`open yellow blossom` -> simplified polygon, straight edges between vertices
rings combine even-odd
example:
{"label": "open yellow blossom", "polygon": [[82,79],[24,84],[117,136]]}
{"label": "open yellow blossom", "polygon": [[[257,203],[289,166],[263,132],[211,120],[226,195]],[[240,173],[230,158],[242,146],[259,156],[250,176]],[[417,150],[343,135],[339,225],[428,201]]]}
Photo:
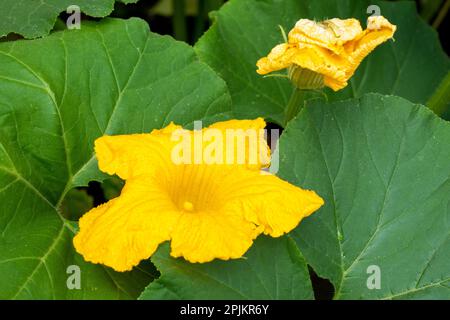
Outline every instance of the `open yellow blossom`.
{"label": "open yellow blossom", "polygon": [[391,24],[388,20],[381,16],[368,17],[367,29],[363,30],[358,20],[352,18],[343,20],[336,18],[319,22],[303,19],[299,20],[289,33],[288,42],[275,46],[267,57],[260,59],[257,63],[258,68],[257,72],[262,75],[289,67],[289,75],[292,81],[301,89],[317,88],[327,86],[336,91],[345,87],[359,65],[366,56],[379,45],[392,37],[396,30],[396,26]]}
{"label": "open yellow blossom", "polygon": [[[199,130],[189,131],[172,124],[160,130],[154,130],[150,133],[112,136],[103,136],[95,141],[95,149],[100,169],[110,174],[116,174],[126,181],[120,196],[86,213],[79,221],[80,232],[74,238],[74,247],[87,261],[104,264],[118,271],[130,270],[142,260],[150,257],[162,242],[171,240],[171,256],[182,257],[191,262],[207,262],[216,258],[225,260],[242,257],[257,236],[262,233],[277,237],[295,228],[302,219],[315,211],[323,205],[323,200],[314,192],[296,187],[271,174],[261,172],[261,168],[267,164],[261,163],[252,165],[233,163],[175,163],[173,150],[179,142],[173,136],[181,130],[193,138]],[[226,129],[263,129],[265,125],[264,119],[250,120],[235,120],[217,123],[201,130],[205,136],[211,130],[217,130],[225,135]],[[261,148],[268,152],[268,147],[265,142]],[[203,152],[210,145],[202,145]]]}

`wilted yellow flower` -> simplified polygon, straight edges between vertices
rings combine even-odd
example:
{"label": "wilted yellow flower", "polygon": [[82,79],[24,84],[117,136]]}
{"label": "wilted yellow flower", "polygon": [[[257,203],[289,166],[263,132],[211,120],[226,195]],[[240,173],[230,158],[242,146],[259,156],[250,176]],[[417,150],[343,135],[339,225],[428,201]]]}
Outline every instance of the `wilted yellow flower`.
{"label": "wilted yellow flower", "polygon": [[303,19],[299,20],[289,34],[288,42],[275,46],[267,57],[260,59],[257,63],[259,74],[265,74],[285,68],[290,68],[289,75],[292,81],[301,89],[317,88],[327,86],[336,91],[344,88],[351,77],[363,59],[380,44],[393,37],[397,27],[391,24],[388,20],[381,16],[368,17],[367,29],[363,31],[358,20],[352,18],[343,20],[336,18],[320,22]]}
{"label": "wilted yellow flower", "polygon": [[[206,138],[212,129],[222,134],[217,138],[225,138],[227,129],[262,129],[266,126],[263,119],[220,122],[202,130],[187,131],[173,123],[161,130],[154,130],[149,134],[104,136],[96,140],[95,147],[100,170],[112,174],[116,174],[126,181],[120,196],[86,213],[79,221],[80,232],[74,238],[74,247],[88,261],[107,265],[118,271],[126,271],[151,256],[162,242],[171,240],[171,256],[182,257],[191,262],[207,262],[217,258],[226,260],[241,257],[247,250],[258,235],[262,233],[277,237],[295,228],[301,220],[322,206],[323,200],[312,191],[303,190],[286,182],[271,174],[261,174],[261,167],[268,164],[261,161],[250,165],[249,148],[244,149],[245,158],[243,163],[226,162],[222,163],[188,162],[178,161],[179,137],[186,135],[194,141],[188,140],[188,145],[195,145],[196,135],[203,133],[203,139],[211,144],[201,144],[201,151],[207,154],[212,142],[210,137]],[[259,146],[264,154],[270,151],[265,142]],[[220,153],[225,147],[217,142],[215,150]],[[185,158],[195,160],[194,155]]]}

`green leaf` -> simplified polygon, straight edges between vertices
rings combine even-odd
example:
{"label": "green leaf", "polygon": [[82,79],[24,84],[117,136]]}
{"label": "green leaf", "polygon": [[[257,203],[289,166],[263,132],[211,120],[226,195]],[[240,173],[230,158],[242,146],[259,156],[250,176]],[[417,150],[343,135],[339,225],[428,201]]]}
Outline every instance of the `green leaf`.
{"label": "green leaf", "polygon": [[[450,299],[450,271],[449,267],[450,231],[450,124],[434,115],[429,109],[398,97],[369,94],[360,98],[328,104],[318,101],[309,104],[287,127],[280,139],[280,176],[297,185],[314,190],[325,199],[325,206],[306,220],[292,233],[307,261],[320,276],[331,280],[336,290],[335,298],[348,299]],[[367,286],[368,275],[367,270],[371,265],[379,266],[381,273],[381,288],[369,290]]]}
{"label": "green leaf", "polygon": [[104,180],[101,186],[105,197],[105,199],[110,200],[119,196],[123,187],[125,182],[115,175],[114,177]]}
{"label": "green leaf", "polygon": [[169,245],[164,243],[152,257],[152,260],[161,273],[161,277],[150,284],[141,295],[139,299],[289,299],[313,299],[313,293],[306,264],[294,241],[287,236],[277,239],[260,236],[244,257],[238,260],[222,261],[218,260],[203,264],[191,264],[180,258],[176,259],[169,256]]}
{"label": "green leaf", "polygon": [[283,124],[283,113],[292,91],[292,86],[288,80],[277,78],[264,78],[256,73],[256,63],[259,58],[266,56],[275,45],[284,42],[278,25],[282,25],[287,31],[292,29],[298,19],[305,18],[320,20],[334,17],[345,18],[356,17],[364,25],[368,16],[366,12],[369,5],[379,5],[382,15],[398,26],[394,42],[390,41],[382,45],[369,55],[360,66],[347,87],[342,91],[335,93],[327,89],[330,100],[358,97],[368,92],[398,95],[417,103],[425,104],[450,68],[450,62],[440,45],[436,32],[417,15],[414,2],[382,2],[370,0],[324,0],[306,1],[284,0],[232,0],[227,3],[214,15],[215,23],[196,45],[196,49],[202,60],[206,62],[224,78],[229,86],[234,104],[234,111],[241,118],[252,118],[258,116],[269,118],[279,124]]}
{"label": "green leaf", "polygon": [[69,220],[76,221],[86,212],[93,208],[93,197],[87,194],[86,190],[72,189],[66,194],[61,204],[60,209],[61,214],[62,213],[63,217]]}
{"label": "green leaf", "polygon": [[[93,149],[93,141],[103,135],[149,132],[155,128],[161,128],[172,121],[186,125],[197,119],[211,120],[225,117],[230,108],[230,98],[224,82],[208,67],[198,60],[192,48],[169,37],[151,34],[146,23],[139,19],[122,20],[105,18],[100,24],[86,23],[81,30],[57,32],[43,39],[0,43],[0,162],[0,282],[2,286],[0,298],[114,298],[135,297],[152,278],[139,270],[129,273],[115,273],[111,269],[86,263],[73,249],[72,239],[75,229],[60,213],[60,205],[69,189],[106,177],[98,171]],[[73,264],[81,266],[81,290],[68,290],[66,286],[66,268]],[[124,281],[140,277],[139,281]]]}
{"label": "green leaf", "polygon": [[[69,6],[76,5],[80,7],[81,12],[93,17],[104,17],[108,15],[113,11],[115,0],[46,0],[39,1],[33,0],[4,0],[2,3],[2,9],[0,12],[0,37],[13,33],[19,34],[29,39],[40,37],[47,35],[55,24],[58,15],[62,12],[66,12]],[[119,0],[124,3],[135,3],[139,0]],[[84,23],[82,21],[82,28]]]}

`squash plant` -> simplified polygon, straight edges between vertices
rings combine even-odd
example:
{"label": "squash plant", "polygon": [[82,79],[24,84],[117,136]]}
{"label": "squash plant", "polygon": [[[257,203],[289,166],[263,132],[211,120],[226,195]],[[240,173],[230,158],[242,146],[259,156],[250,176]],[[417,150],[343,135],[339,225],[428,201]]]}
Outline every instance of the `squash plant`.
{"label": "squash plant", "polygon": [[[311,274],[329,280],[334,289],[334,299],[450,299],[450,123],[443,118],[450,106],[450,63],[434,29],[419,16],[413,2],[354,0],[231,0],[210,14],[212,25],[193,46],[153,32],[146,21],[135,17],[125,19],[106,17],[112,12],[115,1],[6,1],[0,15],[0,36],[10,35],[0,41],[0,299],[312,299],[322,294],[311,280]],[[195,263],[169,256],[169,243],[163,243],[152,256],[128,272],[118,272],[105,265],[87,262],[74,248],[73,238],[79,231],[78,218],[94,206],[119,195],[122,184],[99,170],[93,142],[103,135],[147,133],[174,123],[190,128],[200,119],[207,125],[230,119],[254,119],[259,117],[283,130],[276,150],[279,157],[278,177],[292,184],[316,191],[324,200],[325,205],[287,234],[276,238],[260,235],[241,259]],[[256,62],[284,39],[279,29],[291,30],[299,19],[318,21],[334,18],[356,18],[363,25],[372,12],[369,8],[375,9],[397,27],[394,38],[375,49],[361,64],[344,89],[335,92],[328,88],[305,96],[298,114],[286,121],[285,114],[294,88],[290,81],[282,77],[263,77],[256,73]],[[84,15],[101,19],[81,19],[79,28],[67,28],[60,20],[54,28],[58,14],[75,4]],[[94,202],[85,187],[102,187],[103,200]]]}

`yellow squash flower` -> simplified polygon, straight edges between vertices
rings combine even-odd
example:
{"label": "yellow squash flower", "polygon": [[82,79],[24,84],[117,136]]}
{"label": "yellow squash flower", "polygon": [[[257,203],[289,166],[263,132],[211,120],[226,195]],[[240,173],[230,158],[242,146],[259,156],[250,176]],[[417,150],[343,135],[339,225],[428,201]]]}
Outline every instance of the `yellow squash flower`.
{"label": "yellow squash flower", "polygon": [[343,20],[336,18],[320,22],[303,19],[299,20],[289,34],[287,43],[280,44],[273,48],[269,55],[257,61],[258,73],[263,75],[278,70],[289,68],[289,75],[292,81],[301,89],[321,88],[326,85],[336,91],[344,88],[351,77],[363,59],[380,44],[393,37],[397,27],[391,24],[388,20],[381,16],[368,17],[367,29],[363,31],[358,20],[352,18]]}
{"label": "yellow squash flower", "polygon": [[[229,163],[177,163],[174,159],[174,151],[180,142],[173,138],[177,132],[192,138],[201,133],[206,137],[212,129],[225,136],[227,129],[263,129],[265,125],[264,119],[250,120],[235,120],[217,123],[201,130],[188,131],[172,124],[160,130],[154,130],[149,134],[140,134],[104,136],[95,141],[95,149],[100,169],[109,174],[116,174],[126,181],[120,196],[89,211],[79,221],[80,232],[73,239],[75,248],[87,261],[104,264],[118,271],[130,270],[142,260],[150,257],[162,242],[171,241],[171,256],[182,257],[191,262],[207,262],[216,258],[225,260],[242,257],[257,236],[262,233],[277,237],[295,228],[302,219],[315,211],[323,205],[323,201],[316,193],[296,187],[271,174],[262,174],[261,168],[268,165],[265,161],[250,164],[247,148],[244,163]],[[259,145],[261,154],[271,152],[265,142]],[[200,147],[203,152],[212,146],[207,144]]]}

